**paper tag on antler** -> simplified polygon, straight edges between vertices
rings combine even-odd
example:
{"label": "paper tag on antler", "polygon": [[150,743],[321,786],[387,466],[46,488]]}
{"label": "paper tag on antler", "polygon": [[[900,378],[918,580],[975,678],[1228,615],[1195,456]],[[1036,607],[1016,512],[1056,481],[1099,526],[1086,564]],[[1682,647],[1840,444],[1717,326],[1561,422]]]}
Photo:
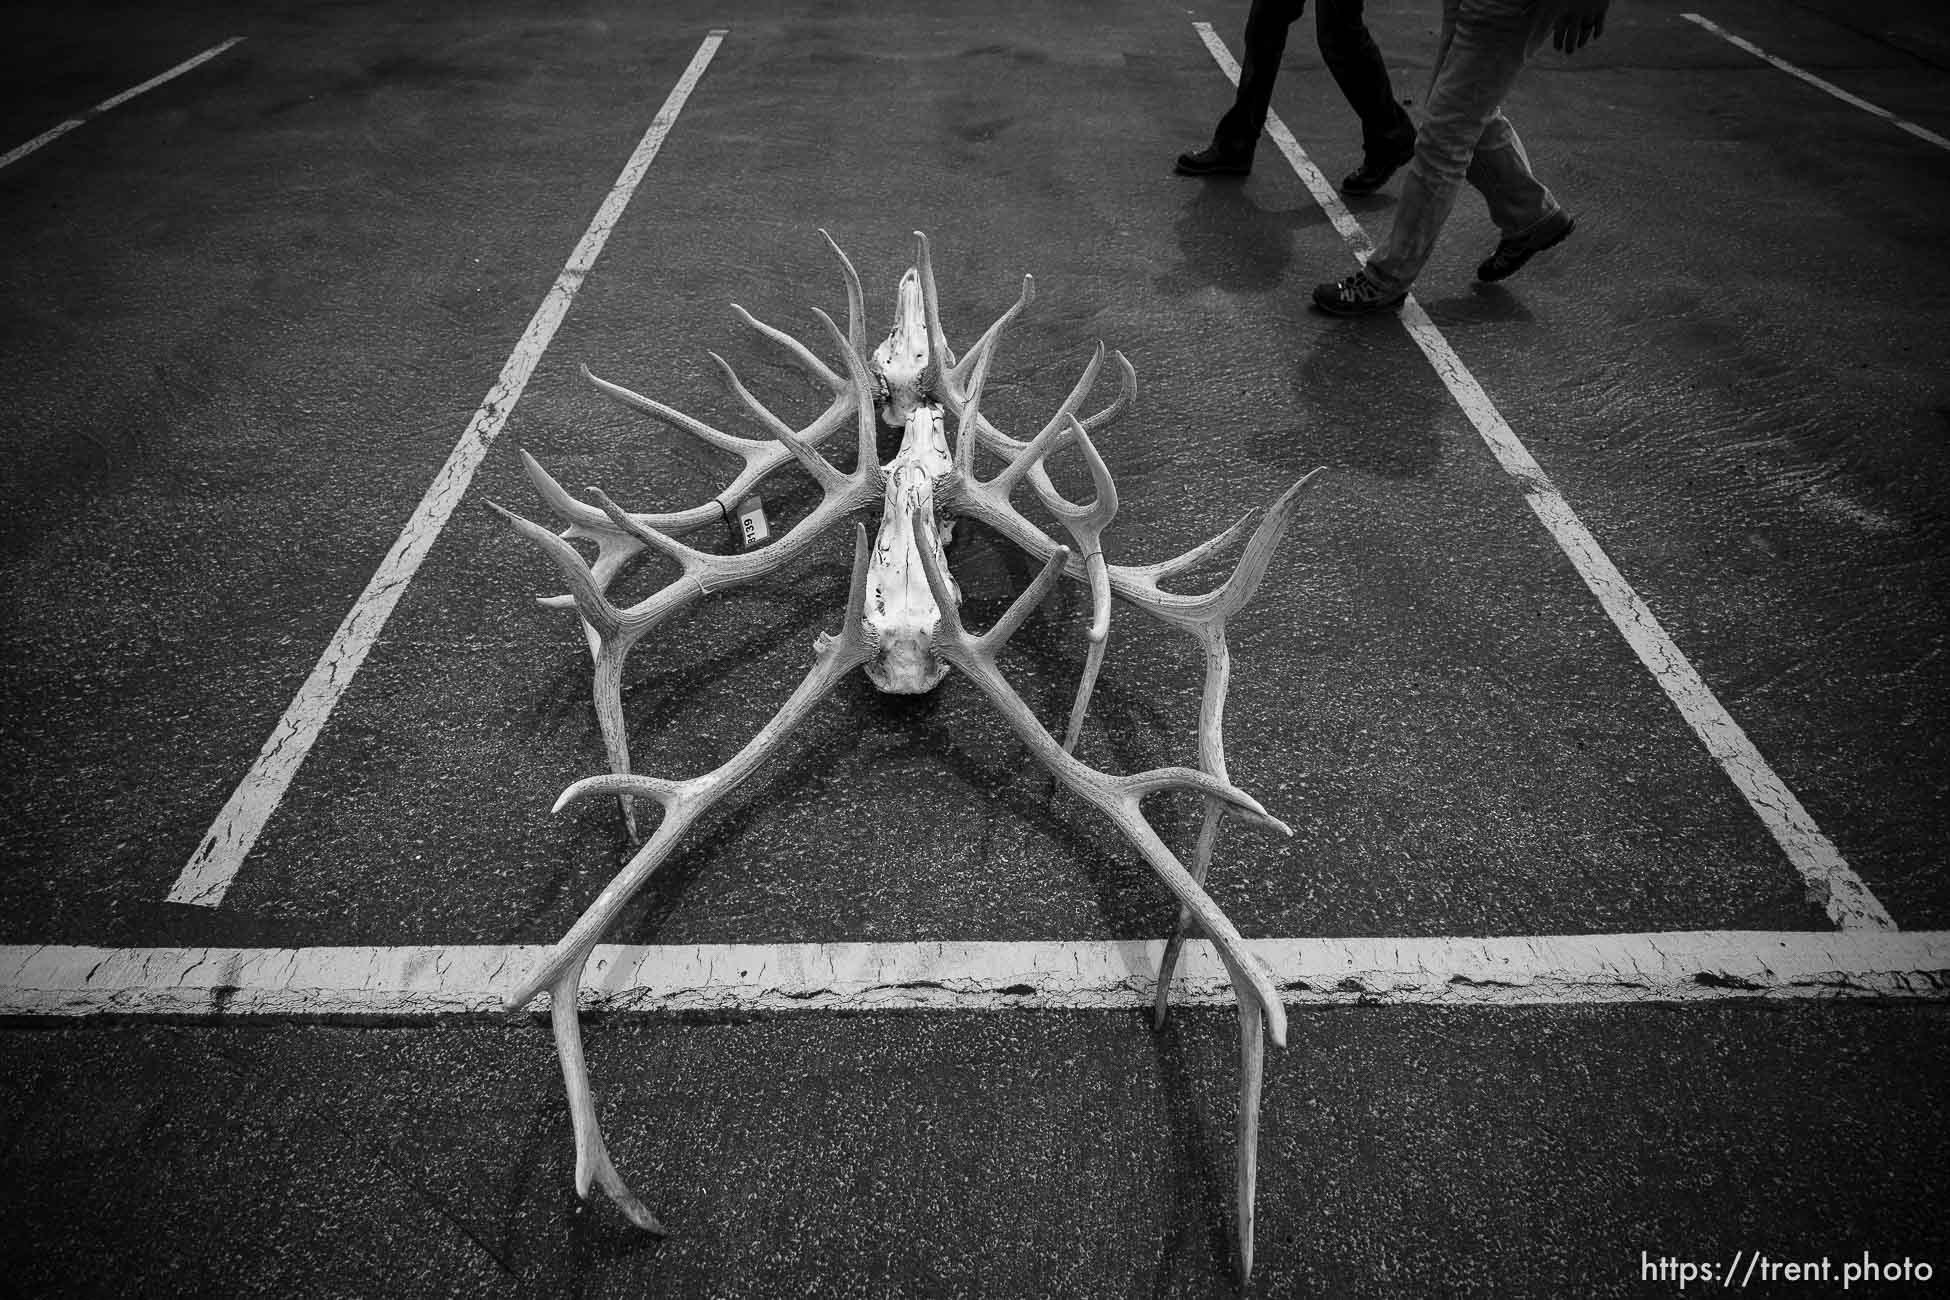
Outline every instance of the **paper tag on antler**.
{"label": "paper tag on antler", "polygon": [[754,494],[740,502],[733,530],[733,540],[743,548],[749,549],[769,540],[769,526],[761,498]]}

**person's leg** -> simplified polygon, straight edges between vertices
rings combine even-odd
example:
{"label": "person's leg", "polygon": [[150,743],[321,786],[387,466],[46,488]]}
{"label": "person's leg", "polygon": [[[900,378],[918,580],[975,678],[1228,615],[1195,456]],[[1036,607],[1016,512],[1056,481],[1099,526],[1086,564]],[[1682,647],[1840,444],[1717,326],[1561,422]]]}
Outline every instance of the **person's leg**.
{"label": "person's leg", "polygon": [[[1365,275],[1387,294],[1405,293],[1426,262],[1478,150],[1533,46],[1540,0],[1445,0],[1445,27],[1454,22],[1429,97],[1426,117],[1417,137],[1416,151],[1390,233],[1367,265]],[[1513,206],[1523,201],[1516,188],[1503,190],[1514,167],[1529,175],[1520,145],[1494,148],[1476,175],[1508,195]]]}
{"label": "person's leg", "polygon": [[1253,0],[1246,23],[1240,79],[1232,105],[1221,119],[1208,146],[1179,156],[1175,169],[1181,174],[1197,176],[1236,176],[1249,174],[1258,140],[1263,128],[1290,27],[1303,13],[1305,0]]}
{"label": "person's leg", "polygon": [[1465,175],[1466,181],[1483,195],[1494,223],[1505,236],[1519,235],[1545,221],[1560,210],[1560,205],[1550,190],[1535,177],[1518,134],[1499,108],[1487,123],[1477,143]]}
{"label": "person's leg", "polygon": [[1364,0],[1316,0],[1316,38],[1326,66],[1361,123],[1364,156],[1371,161],[1390,161],[1389,173],[1413,155],[1416,125],[1396,98],[1384,58],[1364,22]]}
{"label": "person's leg", "polygon": [[1465,179],[1484,196],[1491,216],[1502,236],[1492,255],[1476,268],[1479,280],[1501,281],[1522,268],[1532,256],[1561,242],[1572,232],[1576,220],[1532,173],[1529,160],[1516,131],[1499,111],[1486,127]]}
{"label": "person's leg", "polygon": [[1214,143],[1229,148],[1250,151],[1262,133],[1290,28],[1304,13],[1305,0],[1252,0],[1243,40],[1240,78],[1233,105],[1221,119],[1214,134]]}

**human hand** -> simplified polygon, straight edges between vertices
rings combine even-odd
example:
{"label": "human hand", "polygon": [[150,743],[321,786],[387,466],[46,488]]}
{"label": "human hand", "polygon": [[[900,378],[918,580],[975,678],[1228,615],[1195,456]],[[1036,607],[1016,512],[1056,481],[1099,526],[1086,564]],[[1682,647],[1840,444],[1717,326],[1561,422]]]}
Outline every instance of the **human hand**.
{"label": "human hand", "polygon": [[1602,34],[1605,15],[1611,0],[1565,0],[1553,27],[1553,48],[1569,55]]}

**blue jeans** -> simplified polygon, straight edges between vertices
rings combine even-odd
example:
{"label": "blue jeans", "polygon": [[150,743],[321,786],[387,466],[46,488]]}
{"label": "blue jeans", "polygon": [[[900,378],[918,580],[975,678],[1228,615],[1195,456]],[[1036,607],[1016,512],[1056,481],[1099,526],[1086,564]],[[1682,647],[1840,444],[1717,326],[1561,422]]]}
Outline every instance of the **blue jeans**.
{"label": "blue jeans", "polygon": [[1500,108],[1523,66],[1547,35],[1556,10],[1550,0],[1444,0],[1441,40],[1423,122],[1390,233],[1366,265],[1369,276],[1386,292],[1405,292],[1425,264],[1464,180],[1484,196],[1494,223],[1505,238],[1520,237],[1562,211],[1554,195],[1533,175],[1522,142]]}

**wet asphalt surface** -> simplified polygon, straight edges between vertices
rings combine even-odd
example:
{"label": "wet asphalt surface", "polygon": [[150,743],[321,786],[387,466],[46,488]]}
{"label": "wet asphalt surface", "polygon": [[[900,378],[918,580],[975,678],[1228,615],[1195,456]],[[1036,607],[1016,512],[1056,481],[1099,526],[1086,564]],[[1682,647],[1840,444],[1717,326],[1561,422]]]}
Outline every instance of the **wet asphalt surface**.
{"label": "wet asphalt surface", "polygon": [[[1781,852],[1620,638],[1397,324],[1318,317],[1306,294],[1351,258],[1270,145],[1245,184],[1175,179],[1171,156],[1203,140],[1229,92],[1190,24],[1209,20],[1236,52],[1245,5],[712,6],[71,6],[3,21],[0,147],[9,147],[232,34],[245,43],[0,171],[0,467],[0,943],[295,945],[549,943],[581,912],[627,847],[607,809],[547,813],[562,786],[603,766],[574,625],[530,602],[555,576],[482,502],[542,517],[515,450],[641,510],[693,504],[725,481],[717,465],[582,385],[578,364],[729,427],[707,347],[801,420],[818,398],[729,314],[730,301],[805,338],[845,301],[820,226],[856,260],[878,331],[917,227],[932,236],[950,339],[965,347],[1035,274],[1038,299],[1003,342],[984,409],[1012,432],[1039,428],[1101,337],[1136,365],[1141,404],[1101,441],[1123,495],[1112,558],[1164,559],[1325,466],[1232,645],[1231,776],[1296,829],[1290,841],[1229,832],[1212,892],[1249,936],[1448,935],[1826,928]],[[1045,1014],[602,1021],[589,1042],[611,1148],[678,1235],[658,1248],[572,1198],[561,1083],[540,1025],[17,1026],[4,1031],[5,1274],[30,1293],[1214,1294],[1229,1290],[1231,1018],[1202,1012],[1153,1037],[1135,1016]],[[1699,31],[1670,3],[1621,3],[1596,47],[1532,66],[1509,106],[1540,173],[1581,217],[1577,236],[1502,288],[1470,279],[1495,234],[1466,193],[1416,293],[1502,412],[1732,714],[1903,929],[1949,929],[1945,642],[1950,156]],[[1640,1250],[1721,1259],[1740,1249],[1947,1259],[1939,1008],[1313,1011],[1269,1069],[1255,1290],[1267,1294],[1635,1294]],[[610,937],[628,943],[1124,938],[1165,933],[1173,908],[1138,860],[1048,782],[956,683],[918,703],[848,687],[665,869]],[[671,86],[711,27],[730,29],[501,436],[220,909],[161,901],[448,452]],[[839,538],[779,582],[702,607],[635,652],[625,700],[640,770],[689,775],[734,753],[782,701],[845,596]],[[1927,4],[1715,2],[1709,18],[1931,130],[1950,133],[1950,38]],[[1191,644],[1122,609],[1083,757],[1120,772],[1190,760],[1198,678]],[[1354,124],[1299,28],[1274,105],[1330,177],[1356,162]],[[1006,667],[1044,718],[1060,717],[1082,655],[1085,602],[1068,592],[1020,636]],[[1404,97],[1421,92],[1435,48],[1434,6],[1391,0],[1368,11]],[[1034,573],[997,538],[973,536],[953,558],[979,627]],[[1374,235],[1387,229],[1394,187],[1350,206]],[[1182,844],[1197,810],[1157,801],[1153,820]],[[808,502],[767,494],[777,526]]]}

